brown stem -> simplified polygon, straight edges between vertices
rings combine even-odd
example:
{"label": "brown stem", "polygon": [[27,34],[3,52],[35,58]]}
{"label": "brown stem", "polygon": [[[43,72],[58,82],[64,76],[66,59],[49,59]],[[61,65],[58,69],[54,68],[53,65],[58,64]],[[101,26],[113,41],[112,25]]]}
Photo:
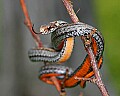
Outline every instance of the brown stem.
{"label": "brown stem", "polygon": [[73,9],[73,5],[71,4],[71,0],[62,0],[70,16],[70,17],[74,23],[79,22],[79,20],[75,13]]}
{"label": "brown stem", "polygon": [[81,78],[76,76],[75,79],[79,81],[88,81],[92,83],[95,83],[96,81],[96,79],[94,78],[83,78],[85,77]]}
{"label": "brown stem", "polygon": [[55,86],[59,93],[60,91],[61,93],[61,89],[59,85],[60,85],[57,81],[56,77],[54,76],[53,76],[50,78],[52,82],[53,82]]}
{"label": "brown stem", "polygon": [[[35,33],[33,29],[33,25],[30,19],[27,9],[26,5],[24,0],[20,0],[20,3],[25,17],[25,24],[28,28],[32,35],[36,43],[38,48],[42,47],[43,46],[39,36],[36,34]],[[50,78],[53,82],[59,92],[61,92],[60,86],[58,82],[56,76],[55,78],[54,76]],[[61,93],[61,96],[67,96],[65,94]]]}
{"label": "brown stem", "polygon": [[65,91],[63,92],[61,88],[61,84],[59,84],[57,78],[54,76],[53,76],[49,79],[51,79],[59,93],[60,93],[60,96],[66,96],[66,92]]}
{"label": "brown stem", "polygon": [[[99,71],[96,65],[97,65],[95,58],[95,57],[91,48],[92,47],[88,47],[88,49],[87,47],[88,53],[90,57],[91,61],[91,65],[93,69],[95,76],[96,82],[95,82],[100,90],[103,96],[109,96],[109,95],[105,86],[102,81],[100,76]],[[70,17],[74,23],[78,22],[79,20],[75,13],[73,9],[73,7],[71,3],[71,0],[62,0],[70,16]]]}
{"label": "brown stem", "polygon": [[20,3],[25,17],[25,24],[28,28],[32,35],[38,47],[42,47],[43,46],[39,36],[34,33],[32,29],[33,25],[31,21],[27,10],[26,5],[24,0],[20,0]]}
{"label": "brown stem", "polygon": [[96,62],[95,57],[94,55],[91,47],[88,47],[87,50],[91,60],[91,65],[93,69],[95,75],[96,81],[97,82],[95,82],[98,87],[100,90],[103,96],[109,96],[109,94],[106,88],[101,79],[101,77],[98,69],[97,66]]}

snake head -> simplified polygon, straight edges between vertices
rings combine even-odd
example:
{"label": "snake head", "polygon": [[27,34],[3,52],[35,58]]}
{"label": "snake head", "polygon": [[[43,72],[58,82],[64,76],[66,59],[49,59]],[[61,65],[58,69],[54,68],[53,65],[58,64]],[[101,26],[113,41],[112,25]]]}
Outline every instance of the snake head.
{"label": "snake head", "polygon": [[58,28],[56,26],[50,25],[42,25],[40,28],[41,35],[42,34],[48,34],[53,32]]}
{"label": "snake head", "polygon": [[63,25],[68,24],[67,22],[60,20],[51,22],[47,25],[42,25],[40,28],[40,33],[43,34],[48,34],[53,32],[58,28],[62,27]]}

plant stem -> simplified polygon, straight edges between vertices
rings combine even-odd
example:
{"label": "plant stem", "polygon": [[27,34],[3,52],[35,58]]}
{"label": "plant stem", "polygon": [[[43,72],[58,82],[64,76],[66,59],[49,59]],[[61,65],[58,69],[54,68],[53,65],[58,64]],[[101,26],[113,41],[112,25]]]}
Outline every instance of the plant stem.
{"label": "plant stem", "polygon": [[[41,41],[39,36],[36,34],[35,33],[33,30],[33,25],[30,19],[26,5],[24,0],[20,0],[20,3],[25,17],[25,24],[28,28],[32,35],[38,48],[43,47],[43,45]],[[58,92],[62,91],[60,90],[60,86],[56,77],[55,78],[54,76],[50,78],[53,82],[56,87],[56,88],[58,91]],[[67,96],[65,94],[61,93],[62,95],[60,96]]]}
{"label": "plant stem", "polygon": [[69,14],[71,19],[74,23],[79,22],[79,20],[75,13],[73,9],[73,5],[71,4],[71,0],[62,0],[64,5],[65,5],[66,8],[68,13]]}
{"label": "plant stem", "polygon": [[97,66],[96,62],[95,57],[94,55],[91,47],[89,47],[87,48],[88,54],[90,57],[91,61],[91,65],[93,69],[95,75],[96,81],[97,82],[95,82],[98,87],[100,90],[103,96],[109,96],[109,94],[104,84],[103,83],[98,69]]}
{"label": "plant stem", "polygon": [[[87,51],[91,60],[91,65],[93,69],[95,76],[96,82],[92,82],[95,83],[96,83],[96,84],[100,90],[102,95],[105,96],[109,96],[108,92],[106,88],[101,79],[98,68],[97,69],[97,64],[95,58],[95,57],[92,50],[90,46],[88,48],[87,46]],[[75,13],[73,9],[73,7],[71,3],[71,0],[62,0],[66,8],[68,13],[69,13],[70,17],[74,23],[78,22],[79,20]]]}
{"label": "plant stem", "polygon": [[42,47],[43,46],[39,36],[34,33],[32,29],[33,25],[30,19],[27,9],[26,5],[24,0],[20,0],[20,3],[25,17],[25,24],[28,28],[32,35],[34,39],[36,44],[37,44],[38,47]]}

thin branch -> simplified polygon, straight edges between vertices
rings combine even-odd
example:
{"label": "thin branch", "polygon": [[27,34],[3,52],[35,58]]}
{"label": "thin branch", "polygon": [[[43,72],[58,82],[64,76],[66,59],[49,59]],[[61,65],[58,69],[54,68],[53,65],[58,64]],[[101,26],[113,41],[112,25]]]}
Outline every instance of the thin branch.
{"label": "thin branch", "polygon": [[[38,48],[43,47],[42,43],[39,36],[36,34],[35,33],[33,29],[33,25],[30,19],[26,5],[24,0],[20,0],[20,2],[25,18],[25,24],[28,28],[32,35]],[[58,82],[57,78],[53,76],[53,77],[50,78],[53,82],[56,88],[60,94],[62,96],[67,96],[65,95],[66,93],[65,92],[61,92],[61,87],[59,83]]]}
{"label": "thin branch", "polygon": [[79,20],[75,13],[73,9],[73,5],[71,4],[71,0],[62,0],[67,10],[69,15],[70,15],[70,17],[74,23],[79,22]]}
{"label": "thin branch", "polygon": [[88,54],[90,57],[91,61],[91,65],[93,69],[95,75],[96,81],[97,82],[95,82],[98,87],[100,90],[103,96],[109,96],[109,94],[106,88],[101,79],[101,77],[98,69],[97,66],[94,54],[93,55],[93,51],[91,47],[89,47],[87,48]]}
{"label": "thin branch", "polygon": [[[91,65],[93,69],[95,76],[96,82],[95,82],[100,90],[102,95],[105,96],[109,96],[108,92],[106,88],[101,79],[98,68],[97,69],[97,65],[94,54],[93,55],[93,51],[90,46],[86,48],[88,49],[87,50],[91,60]],[[79,20],[75,13],[73,9],[73,7],[71,3],[71,0],[62,0],[71,18],[74,23],[78,22]]]}
{"label": "thin branch", "polygon": [[54,76],[53,76],[50,78],[51,80],[54,84],[56,88],[60,94],[60,96],[66,96],[66,93],[64,89],[64,92],[61,88],[61,84],[59,83],[58,82],[57,78]]}
{"label": "thin branch", "polygon": [[79,81],[88,81],[92,83],[95,83],[96,81],[96,79],[94,78],[83,78],[85,77],[81,78],[76,76],[75,79]]}
{"label": "thin branch", "polygon": [[33,25],[30,19],[27,9],[26,5],[24,0],[20,0],[20,3],[25,17],[25,24],[28,28],[32,35],[34,39],[36,44],[37,44],[38,47],[42,47],[43,46],[39,36],[37,35],[33,32],[33,27],[32,29]]}

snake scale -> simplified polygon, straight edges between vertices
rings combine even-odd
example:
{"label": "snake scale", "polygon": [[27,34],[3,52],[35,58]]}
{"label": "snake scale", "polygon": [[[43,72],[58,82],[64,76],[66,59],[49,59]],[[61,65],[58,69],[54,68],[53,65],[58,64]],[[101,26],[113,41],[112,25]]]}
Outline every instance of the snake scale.
{"label": "snake scale", "polygon": [[[74,45],[74,41],[75,37],[84,37],[86,38],[90,36],[90,37],[92,37],[87,39],[91,39],[91,44],[93,52],[94,53],[98,68],[101,68],[102,63],[103,59],[102,54],[103,56],[104,46],[104,40],[100,32],[95,28],[87,24],[80,22],[70,24],[64,21],[58,20],[60,21],[55,21],[51,22],[47,25],[44,25],[40,27],[40,31],[39,34],[43,34],[43,35],[47,34],[51,34],[51,38],[52,48],[34,48],[29,50],[28,55],[31,61],[36,62],[37,62],[41,61],[46,63],[50,63],[49,65],[42,66],[39,72],[39,79],[40,79],[49,84],[53,84],[53,83],[49,78],[52,76],[56,76],[59,82],[60,82],[65,78],[66,78],[64,82],[64,87],[73,87],[79,84],[80,84],[81,87],[85,87],[85,81],[79,81],[75,79],[75,76],[79,77],[83,77],[88,78],[92,77],[94,74],[90,64],[90,58],[87,54],[84,60],[80,65],[74,72],[71,68],[60,65],[58,65],[68,60],[71,55]],[[67,78],[65,77],[66,73],[66,70],[68,70],[68,74]],[[85,45],[83,41],[84,47]],[[54,63],[58,63],[59,64],[56,64]]]}

